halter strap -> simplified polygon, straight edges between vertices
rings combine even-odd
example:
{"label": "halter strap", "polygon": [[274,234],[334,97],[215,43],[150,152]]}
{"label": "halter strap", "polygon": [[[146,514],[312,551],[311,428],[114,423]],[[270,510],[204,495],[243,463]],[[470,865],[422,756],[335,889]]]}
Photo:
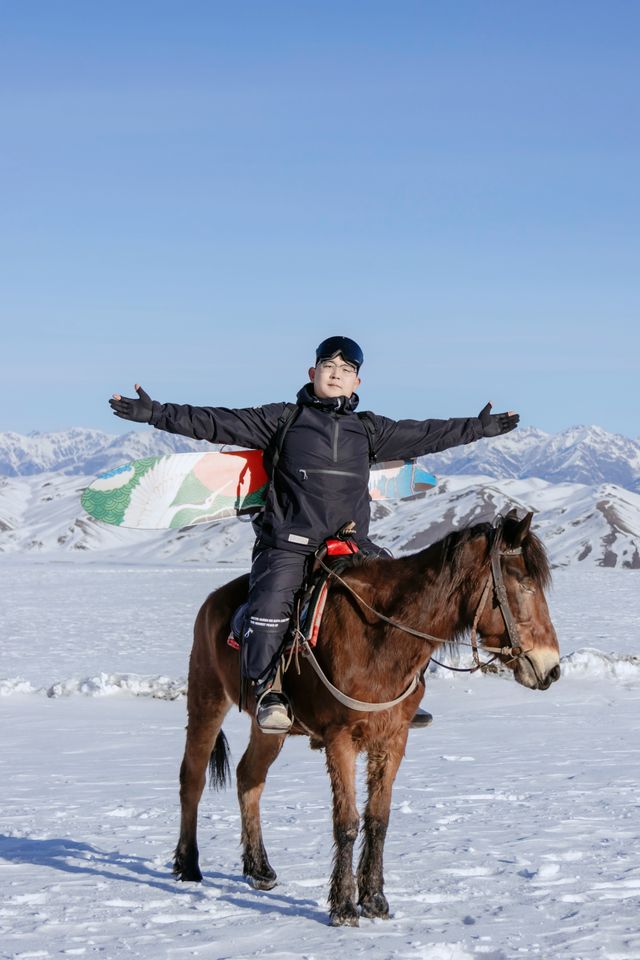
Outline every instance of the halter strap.
{"label": "halter strap", "polygon": [[490,561],[495,593],[505,624],[511,645],[511,652],[516,656],[521,655],[522,651],[518,626],[510,610],[500,562],[502,556],[513,556],[522,554],[522,547],[513,548],[501,550],[502,528],[505,520],[500,514],[494,524],[494,535],[490,553]]}

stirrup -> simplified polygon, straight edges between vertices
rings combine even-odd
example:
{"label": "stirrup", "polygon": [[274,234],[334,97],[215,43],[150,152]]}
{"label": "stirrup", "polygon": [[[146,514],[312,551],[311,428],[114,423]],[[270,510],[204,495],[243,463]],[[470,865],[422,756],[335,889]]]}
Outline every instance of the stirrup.
{"label": "stirrup", "polygon": [[433,717],[431,713],[420,708],[419,707],[409,725],[413,729],[422,729],[431,725],[433,721]]}
{"label": "stirrup", "polygon": [[288,700],[283,693],[275,691],[271,688],[266,690],[257,700],[255,714],[256,722],[261,732],[266,734],[281,735],[285,734],[290,730],[293,723],[293,714]]}

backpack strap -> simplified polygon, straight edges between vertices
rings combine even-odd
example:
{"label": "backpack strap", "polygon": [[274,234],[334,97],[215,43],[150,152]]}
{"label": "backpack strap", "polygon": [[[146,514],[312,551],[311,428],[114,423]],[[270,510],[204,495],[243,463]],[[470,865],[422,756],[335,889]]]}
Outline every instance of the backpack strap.
{"label": "backpack strap", "polygon": [[[286,433],[296,418],[300,410],[299,404],[287,403],[278,419],[274,433],[263,453],[263,463],[267,472],[269,479],[265,500],[274,483],[275,472],[281,453]],[[264,510],[264,503],[253,516],[252,523],[256,537],[259,541],[262,531],[262,521]]]}
{"label": "backpack strap", "polygon": [[286,434],[288,430],[300,412],[300,405],[293,403],[287,403],[284,408],[279,418],[273,440],[273,453],[271,458],[270,469],[271,478],[273,479],[276,467],[282,451]]}
{"label": "backpack strap", "polygon": [[375,441],[376,429],[375,422],[372,416],[369,412],[363,412],[361,413],[357,413],[356,415],[364,427],[366,432],[369,445],[369,459],[370,463],[376,462],[375,447]]}

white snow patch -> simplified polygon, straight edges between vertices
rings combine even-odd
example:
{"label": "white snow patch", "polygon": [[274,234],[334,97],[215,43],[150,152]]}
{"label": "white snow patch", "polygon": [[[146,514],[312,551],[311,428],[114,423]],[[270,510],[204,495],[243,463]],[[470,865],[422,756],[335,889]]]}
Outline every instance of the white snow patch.
{"label": "white snow patch", "polygon": [[17,694],[29,694],[41,692],[28,681],[20,677],[14,678],[0,678],[0,696],[7,696]]}
{"label": "white snow patch", "polygon": [[605,679],[628,682],[637,682],[640,678],[640,656],[629,654],[624,655],[604,652],[594,648],[584,648],[561,658],[561,668],[563,677],[574,679],[588,678],[593,679]]}
{"label": "white snow patch", "polygon": [[51,698],[69,696],[73,694],[81,694],[85,696],[111,696],[124,693],[133,696],[173,700],[186,695],[186,683],[184,679],[173,680],[165,676],[143,677],[132,675],[121,675],[103,672],[96,676],[83,679],[71,679],[55,683],[46,690],[47,696]]}

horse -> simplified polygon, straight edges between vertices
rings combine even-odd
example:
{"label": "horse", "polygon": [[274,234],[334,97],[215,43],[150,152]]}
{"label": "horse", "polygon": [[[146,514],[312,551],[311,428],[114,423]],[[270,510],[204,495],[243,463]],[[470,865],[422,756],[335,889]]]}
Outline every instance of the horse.
{"label": "horse", "polygon": [[[424,674],[434,651],[442,644],[461,642],[472,626],[482,647],[513,672],[517,682],[531,689],[547,689],[560,675],[558,639],[549,614],[544,592],[550,582],[550,567],[543,544],[530,529],[532,513],[521,519],[512,510],[497,526],[485,523],[457,530],[419,552],[399,558],[365,558],[332,580],[319,633],[315,656],[324,671],[349,697],[388,706],[378,712],[354,709],[336,699],[304,657],[284,677],[295,719],[290,734],[310,736],[312,746],[324,747],[333,796],[334,857],[329,896],[330,923],[357,926],[359,917],[388,918],[389,906],[383,891],[383,851],[390,810],[392,787],[405,750],[409,725],[424,693]],[[202,881],[196,835],[198,807],[209,766],[212,786],[222,787],[229,779],[228,745],[221,726],[229,709],[240,702],[241,684],[238,653],[228,645],[230,617],[247,595],[248,575],[241,576],[210,594],[197,614],[189,670],[187,699],[188,717],[185,753],[180,770],[181,829],[174,860],[174,876],[185,881]],[[263,734],[252,719],[249,743],[237,767],[237,789],[240,809],[243,875],[257,889],[272,889],[277,879],[264,847],[260,818],[260,800],[268,771],[283,746],[286,735]],[[361,824],[356,804],[355,771],[357,753],[366,751],[368,796],[362,824],[362,847],[355,878],[352,855]],[[244,707],[253,718],[254,698],[250,693]]]}

